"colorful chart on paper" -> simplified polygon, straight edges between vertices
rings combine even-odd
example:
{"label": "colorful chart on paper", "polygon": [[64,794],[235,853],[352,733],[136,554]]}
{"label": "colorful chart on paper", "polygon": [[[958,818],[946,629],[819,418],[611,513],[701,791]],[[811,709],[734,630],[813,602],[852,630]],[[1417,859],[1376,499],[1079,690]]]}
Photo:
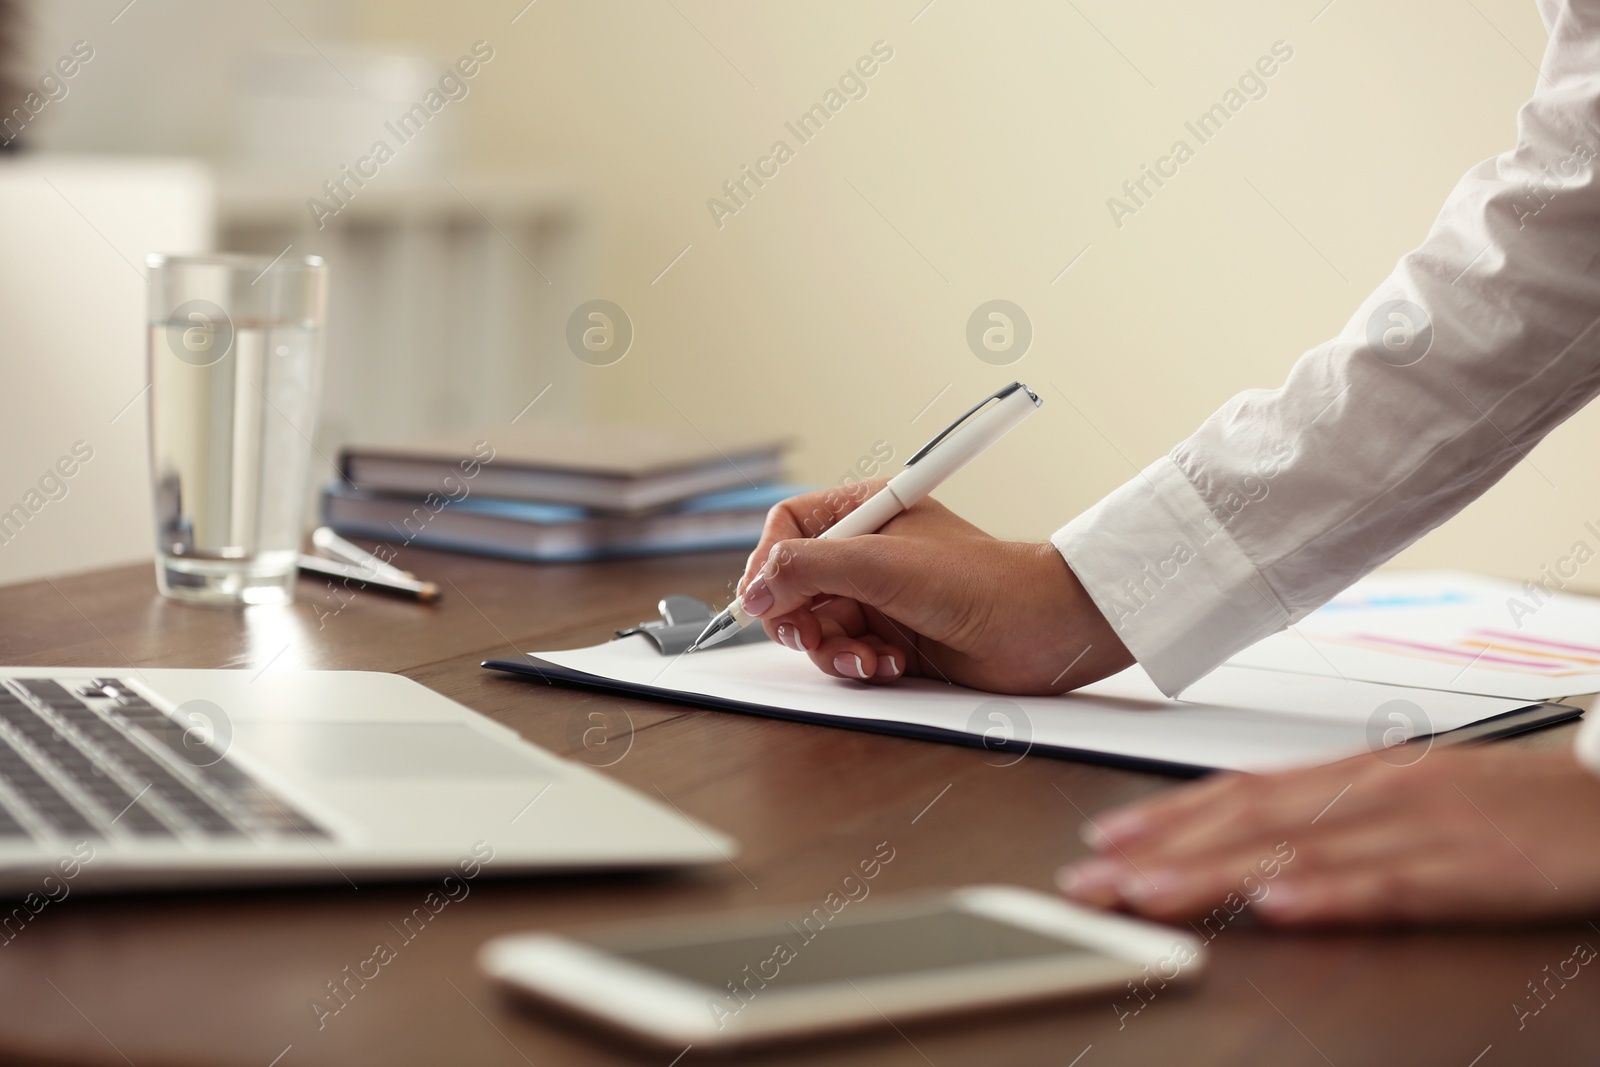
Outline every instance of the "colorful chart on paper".
{"label": "colorful chart on paper", "polygon": [[1520,586],[1510,582],[1451,572],[1394,572],[1370,576],[1287,631],[1264,640],[1229,661],[1234,665],[1527,699],[1553,699],[1600,691],[1600,599]]}

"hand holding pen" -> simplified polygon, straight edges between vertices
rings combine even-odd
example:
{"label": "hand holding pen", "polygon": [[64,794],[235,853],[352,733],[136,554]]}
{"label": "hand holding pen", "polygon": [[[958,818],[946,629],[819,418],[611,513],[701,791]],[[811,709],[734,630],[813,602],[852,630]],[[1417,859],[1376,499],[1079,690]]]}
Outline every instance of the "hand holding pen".
{"label": "hand holding pen", "polygon": [[[1058,693],[1119,671],[1134,661],[1053,545],[996,540],[931,499],[917,499],[869,536],[813,537],[819,521],[831,528],[880,497],[895,480],[879,479],[859,485],[853,495],[825,489],[793,498],[774,508],[741,584],[740,613],[760,622],[771,639],[807,655],[824,674],[881,685],[912,675],[1008,693]],[[1011,426],[1033,409],[1032,395],[1019,385],[997,397],[1018,396],[999,421],[967,422],[998,407],[992,396],[913,457],[908,472],[953,440],[963,426],[979,425],[978,434],[958,443],[964,449],[981,441],[970,453],[948,452],[944,463],[960,468]]]}

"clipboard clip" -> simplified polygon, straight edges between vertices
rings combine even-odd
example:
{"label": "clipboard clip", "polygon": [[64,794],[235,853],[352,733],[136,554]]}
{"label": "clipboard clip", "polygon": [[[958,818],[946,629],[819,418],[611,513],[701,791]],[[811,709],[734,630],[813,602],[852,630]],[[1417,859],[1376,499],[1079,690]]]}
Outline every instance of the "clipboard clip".
{"label": "clipboard clip", "polygon": [[[661,619],[643,621],[633,627],[615,631],[618,638],[642,634],[651,640],[664,657],[684,653],[715,615],[709,605],[695,597],[681,594],[673,594],[662,598],[658,604]],[[769,640],[761,626],[749,626],[740,631],[738,635],[724,642],[726,646],[760,643]]]}
{"label": "clipboard clip", "polygon": [[1015,381],[981,400],[940,432],[909,458],[903,466],[910,467],[928,455],[932,450],[971,418],[991,403],[1005,398],[1020,390],[1028,394],[1036,406],[1041,405],[1040,397],[1019,381]]}

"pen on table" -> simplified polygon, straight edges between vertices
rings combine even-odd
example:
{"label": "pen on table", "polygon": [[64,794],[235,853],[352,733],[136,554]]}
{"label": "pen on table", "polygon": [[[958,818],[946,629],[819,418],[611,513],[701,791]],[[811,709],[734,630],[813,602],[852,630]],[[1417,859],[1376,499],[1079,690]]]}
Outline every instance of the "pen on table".
{"label": "pen on table", "polygon": [[312,540],[315,547],[324,552],[393,580],[415,580],[416,576],[411,572],[398,568],[340,536],[331,527],[321,526],[313,531]]}
{"label": "pen on table", "polygon": [[[1042,404],[1041,398],[1021,382],[1014,382],[976,404],[927,443],[905,463],[905,468],[877,493],[818,536],[823,539],[836,539],[873,533],[903,511],[910,508],[1006,434]],[[713,646],[734,636],[755,619],[744,611],[742,594],[709,623],[685,652]]]}
{"label": "pen on table", "polygon": [[436,583],[408,577],[395,578],[382,573],[373,568],[307,554],[300,554],[297,566],[302,573],[312,573],[328,577],[354,581],[375,589],[413,598],[426,604],[440,599],[440,589]]}

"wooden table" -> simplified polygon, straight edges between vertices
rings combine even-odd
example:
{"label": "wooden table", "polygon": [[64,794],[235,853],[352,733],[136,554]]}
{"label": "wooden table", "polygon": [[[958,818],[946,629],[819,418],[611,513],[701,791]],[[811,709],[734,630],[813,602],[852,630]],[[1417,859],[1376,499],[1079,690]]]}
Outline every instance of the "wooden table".
{"label": "wooden table", "polygon": [[[309,1003],[347,965],[360,961],[421,898],[421,885],[117,897],[72,896],[51,905],[0,951],[0,1057],[7,1062],[158,1065],[453,1064],[669,1064],[671,1055],[646,1056],[517,1007],[477,974],[472,955],[486,938],[507,931],[599,920],[788,905],[807,911],[883,841],[895,849],[874,893],[993,880],[1047,889],[1056,866],[1085,852],[1075,836],[1080,814],[1171,786],[1171,779],[1035,757],[1007,766],[983,750],[674,707],[530,684],[480,670],[482,658],[596,641],[617,625],[649,617],[660,594],[681,591],[719,600],[741,559],[725,554],[592,566],[530,567],[410,550],[402,562],[444,585],[447,597],[434,609],[365,592],[344,605],[308,579],[294,608],[202,609],[162,601],[146,565],[0,589],[0,663],[23,665],[364,669],[401,672],[517,730],[539,745],[581,760],[734,836],[743,848],[733,865],[695,875],[479,882],[320,1029]],[[1583,972],[1519,1032],[1512,1003],[1583,940],[1600,947],[1600,929],[1583,923],[1533,929],[1281,935],[1235,923],[1212,941],[1211,971],[1193,991],[1166,990],[1120,1025],[1112,996],[974,1020],[940,1022],[739,1057],[739,1062],[932,1065],[1001,1064],[1338,1064],[1472,1065],[1594,1063],[1600,1051],[1600,976]],[[1522,743],[1562,743],[1570,730],[1551,730]],[[679,1063],[709,1059],[693,1049]]]}

